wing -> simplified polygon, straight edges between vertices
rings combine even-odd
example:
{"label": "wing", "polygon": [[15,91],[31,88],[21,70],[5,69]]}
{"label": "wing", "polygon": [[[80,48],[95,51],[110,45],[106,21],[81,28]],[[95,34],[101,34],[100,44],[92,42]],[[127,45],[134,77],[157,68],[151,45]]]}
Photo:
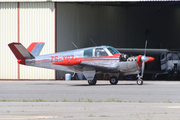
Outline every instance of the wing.
{"label": "wing", "polygon": [[66,66],[67,68],[72,70],[76,72],[83,72],[83,68],[88,68],[96,71],[97,72],[112,72],[116,70],[117,68],[117,66],[112,66],[100,65],[86,62],[82,62],[76,65],[72,65]]}
{"label": "wing", "polygon": [[[130,48],[116,48],[119,52],[129,54],[144,54],[145,49]],[[169,51],[166,49],[146,49],[146,54],[151,55],[162,55],[160,54],[164,53]]]}
{"label": "wing", "polygon": [[51,64],[57,65],[61,65],[67,67],[67,68],[72,70],[76,72],[83,72],[83,69],[86,68],[94,70],[97,72],[109,72],[107,71],[111,72],[117,69],[118,66],[114,66],[107,64],[109,65],[101,65],[97,63],[95,63],[92,61],[84,61],[78,58],[73,58],[75,59],[69,59],[56,62],[55,62]]}

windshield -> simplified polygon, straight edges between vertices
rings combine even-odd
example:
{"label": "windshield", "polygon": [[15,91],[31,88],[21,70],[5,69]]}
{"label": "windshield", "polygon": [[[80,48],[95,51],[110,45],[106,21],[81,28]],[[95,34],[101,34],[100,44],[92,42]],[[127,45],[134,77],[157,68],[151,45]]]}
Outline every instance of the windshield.
{"label": "windshield", "polygon": [[176,53],[168,53],[167,55],[167,59],[170,60],[179,60],[178,54]]}
{"label": "windshield", "polygon": [[119,53],[115,48],[108,46],[107,47],[107,48],[110,52],[112,55]]}

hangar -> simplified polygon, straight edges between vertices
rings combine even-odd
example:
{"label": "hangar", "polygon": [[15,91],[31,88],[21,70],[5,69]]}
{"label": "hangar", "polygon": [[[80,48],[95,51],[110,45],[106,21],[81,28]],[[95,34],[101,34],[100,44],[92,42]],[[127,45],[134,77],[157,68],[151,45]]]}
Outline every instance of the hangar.
{"label": "hangar", "polygon": [[0,79],[28,80],[39,79],[43,80],[58,79],[65,73],[58,71],[31,67],[20,65],[18,65],[17,60],[11,52],[7,45],[9,42],[21,42],[26,48],[32,42],[46,42],[41,54],[45,54],[69,50],[76,49],[71,43],[72,40],[79,48],[94,46],[90,39],[93,39],[97,45],[109,45],[115,47],[140,48],[144,48],[144,44],[145,40],[148,40],[148,48],[168,48],[179,49],[180,40],[180,2],[165,1],[141,1],[137,0],[123,1],[124,0],[112,1],[108,0],[102,1],[77,1],[45,0],[4,0],[0,0],[0,56],[1,60],[0,65]]}

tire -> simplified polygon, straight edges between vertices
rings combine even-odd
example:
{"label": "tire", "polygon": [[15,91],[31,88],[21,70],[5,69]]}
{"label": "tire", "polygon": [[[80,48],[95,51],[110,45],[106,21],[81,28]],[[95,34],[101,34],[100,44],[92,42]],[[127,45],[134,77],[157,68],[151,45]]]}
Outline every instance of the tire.
{"label": "tire", "polygon": [[119,82],[118,81],[117,77],[114,76],[110,78],[110,81],[111,85],[115,85]]}
{"label": "tire", "polygon": [[137,83],[138,85],[142,85],[143,84],[143,80],[139,79],[141,80],[137,80]]}
{"label": "tire", "polygon": [[95,76],[93,80],[88,80],[89,85],[96,85],[97,81],[96,77]]}

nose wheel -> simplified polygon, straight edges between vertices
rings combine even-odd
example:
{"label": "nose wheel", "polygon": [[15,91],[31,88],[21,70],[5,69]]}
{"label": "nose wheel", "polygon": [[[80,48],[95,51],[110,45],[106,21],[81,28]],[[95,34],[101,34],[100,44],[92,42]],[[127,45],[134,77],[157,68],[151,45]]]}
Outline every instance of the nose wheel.
{"label": "nose wheel", "polygon": [[138,79],[137,82],[138,85],[142,85],[143,84],[143,80],[142,79]]}
{"label": "nose wheel", "polygon": [[137,78],[137,83],[138,85],[142,85],[143,84],[143,80],[141,78],[143,77],[138,74],[137,76],[138,80]]}

